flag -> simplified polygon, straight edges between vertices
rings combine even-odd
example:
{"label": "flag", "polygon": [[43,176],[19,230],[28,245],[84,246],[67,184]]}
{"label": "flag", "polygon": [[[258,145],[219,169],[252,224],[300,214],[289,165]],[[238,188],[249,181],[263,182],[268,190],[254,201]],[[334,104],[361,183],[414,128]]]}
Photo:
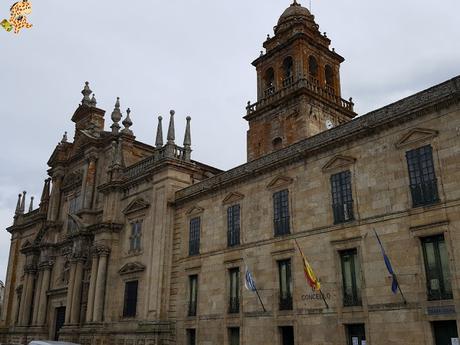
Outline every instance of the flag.
{"label": "flag", "polygon": [[296,241],[299,251],[302,257],[304,273],[308,284],[310,285],[313,290],[320,291],[321,287],[320,283],[316,277],[314,273],[312,268],[308,262],[300,247]]}
{"label": "flag", "polygon": [[394,294],[396,294],[399,286],[398,282],[390,261],[385,251],[381,241],[375,229],[373,229],[381,249],[385,264],[388,271],[391,274],[392,278],[392,285],[391,289]]}
{"label": "flag", "polygon": [[252,274],[247,266],[246,265],[245,280],[245,286],[247,290],[255,292],[257,291],[255,282]]}

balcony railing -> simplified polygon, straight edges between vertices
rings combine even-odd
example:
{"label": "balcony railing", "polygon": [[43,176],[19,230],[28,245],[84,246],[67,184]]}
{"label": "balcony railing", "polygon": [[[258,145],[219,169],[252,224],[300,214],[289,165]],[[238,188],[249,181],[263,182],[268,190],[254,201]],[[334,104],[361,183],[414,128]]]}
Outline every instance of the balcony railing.
{"label": "balcony railing", "polygon": [[282,86],[285,87],[287,87],[293,84],[294,80],[294,78],[295,77],[291,76],[286,78],[282,81]]}
{"label": "balcony railing", "polygon": [[231,297],[229,301],[229,305],[228,310],[229,313],[239,313],[239,305],[240,307],[239,297]]}
{"label": "balcony railing", "polygon": [[354,295],[344,294],[343,299],[343,304],[345,307],[354,306],[360,306],[362,305],[362,301],[360,297],[356,295]]}
{"label": "balcony railing", "polygon": [[414,207],[432,204],[438,202],[439,200],[437,185],[437,179],[432,179],[434,180],[424,182],[417,184],[411,184],[410,186],[412,197]]}
{"label": "balcony railing", "polygon": [[337,224],[346,222],[354,220],[353,207],[353,201],[348,201],[350,202],[339,203],[333,204],[334,223]]}
{"label": "balcony railing", "polygon": [[285,218],[275,219],[274,220],[274,230],[275,236],[280,236],[285,235],[290,233],[290,218],[288,217],[283,217]]}
{"label": "balcony railing", "polygon": [[353,112],[354,104],[351,98],[347,101],[338,96],[333,88],[321,86],[319,82],[316,78],[309,76],[304,76],[297,78],[291,77],[292,81],[285,80],[286,83],[283,82],[282,88],[276,91],[274,86],[267,88],[264,92],[264,98],[252,105],[249,101],[246,108],[247,112],[247,116],[251,114],[271,103],[282,98],[294,90],[299,89],[306,89],[336,104],[340,107],[348,111]]}
{"label": "balcony railing", "polygon": [[196,316],[197,312],[197,305],[196,301],[190,301],[188,305],[188,315],[189,317]]}
{"label": "balcony railing", "polygon": [[279,310],[292,310],[293,308],[293,302],[291,294],[286,296],[280,296],[279,305]]}

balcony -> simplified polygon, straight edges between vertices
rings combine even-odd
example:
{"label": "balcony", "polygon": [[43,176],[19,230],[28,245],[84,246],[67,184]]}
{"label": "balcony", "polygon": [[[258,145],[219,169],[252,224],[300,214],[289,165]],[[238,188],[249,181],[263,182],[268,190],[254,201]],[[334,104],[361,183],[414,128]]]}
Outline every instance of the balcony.
{"label": "balcony", "polygon": [[351,99],[347,101],[336,95],[336,93],[334,89],[328,86],[325,87],[321,85],[317,79],[311,76],[301,76],[300,78],[288,77],[282,83],[282,87],[280,90],[276,90],[274,86],[271,86],[264,91],[264,98],[253,104],[249,102],[246,108],[248,116],[270,104],[281,99],[293,91],[304,89],[312,93],[337,105],[337,106],[350,113],[354,113],[354,104]]}
{"label": "balcony", "polygon": [[293,302],[292,297],[291,295],[287,295],[285,296],[280,296],[279,305],[279,310],[292,310],[293,308]]}
{"label": "balcony", "polygon": [[231,297],[229,300],[229,302],[228,313],[232,314],[239,313],[239,305],[240,307],[239,297]]}
{"label": "balcony", "polygon": [[422,182],[418,184],[411,184],[410,186],[412,197],[414,207],[433,204],[439,201],[438,191],[437,186],[437,178],[431,180]]}
{"label": "balcony", "polygon": [[343,299],[343,303],[344,307],[359,306],[363,305],[362,304],[362,301],[360,297],[356,295],[344,294]]}
{"label": "balcony", "polygon": [[193,317],[196,316],[197,312],[197,305],[196,301],[190,301],[188,305],[188,315],[189,317]]}

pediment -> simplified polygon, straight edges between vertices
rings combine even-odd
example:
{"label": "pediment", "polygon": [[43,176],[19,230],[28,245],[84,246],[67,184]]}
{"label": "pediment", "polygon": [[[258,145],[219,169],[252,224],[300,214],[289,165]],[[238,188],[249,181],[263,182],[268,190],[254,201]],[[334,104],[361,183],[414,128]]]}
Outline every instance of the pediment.
{"label": "pediment", "polygon": [[146,266],[139,262],[132,262],[126,264],[120,268],[119,273],[120,275],[124,275],[129,274],[142,272],[145,270]]}
{"label": "pediment", "polygon": [[146,209],[150,206],[150,203],[144,199],[142,198],[138,198],[134,200],[123,210],[124,215],[129,214]]}
{"label": "pediment", "polygon": [[203,213],[204,209],[200,207],[195,205],[196,206],[194,206],[187,211],[187,215],[195,215]]}
{"label": "pediment", "polygon": [[24,249],[32,246],[32,243],[28,240],[27,240],[22,244],[21,249]]}
{"label": "pediment", "polygon": [[331,159],[323,166],[322,171],[324,172],[328,172],[347,167],[354,164],[356,160],[356,158],[349,156],[337,155]]}
{"label": "pediment", "polygon": [[278,176],[274,178],[267,186],[268,189],[276,189],[290,185],[293,181],[293,179],[289,177],[285,176]]}
{"label": "pediment", "polygon": [[396,147],[399,148],[405,147],[415,143],[418,143],[423,141],[427,141],[437,136],[438,135],[438,131],[429,129],[421,128],[414,128],[416,129],[412,129],[402,136],[398,142],[396,143]]}
{"label": "pediment", "polygon": [[223,200],[223,204],[227,204],[234,203],[243,199],[244,197],[244,195],[240,193],[236,192],[230,192]]}

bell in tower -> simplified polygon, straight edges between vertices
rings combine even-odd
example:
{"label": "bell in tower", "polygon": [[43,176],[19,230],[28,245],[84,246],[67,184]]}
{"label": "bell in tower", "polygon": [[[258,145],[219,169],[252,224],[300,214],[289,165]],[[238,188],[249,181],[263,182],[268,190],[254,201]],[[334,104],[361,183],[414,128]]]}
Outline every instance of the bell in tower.
{"label": "bell in tower", "polygon": [[345,59],[330,49],[330,40],[325,33],[321,34],[313,16],[308,9],[294,1],[283,13],[274,29],[274,36],[266,40],[263,45],[266,52],[253,62],[257,72],[257,103],[248,103],[245,119],[250,123],[247,135],[247,155],[249,161],[294,143],[351,120],[355,115],[352,100],[347,101],[341,98],[340,75],[340,65]]}

